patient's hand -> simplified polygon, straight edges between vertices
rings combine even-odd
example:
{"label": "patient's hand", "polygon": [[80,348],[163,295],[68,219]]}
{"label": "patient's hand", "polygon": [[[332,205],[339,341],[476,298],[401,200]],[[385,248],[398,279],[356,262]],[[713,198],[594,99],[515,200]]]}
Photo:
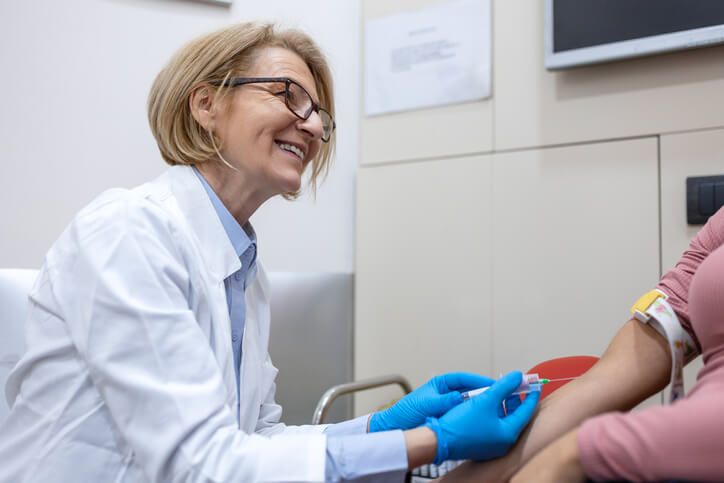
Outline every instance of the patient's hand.
{"label": "patient's hand", "polygon": [[471,461],[464,463],[442,477],[439,481],[441,483],[456,483],[479,482],[493,483],[504,482],[509,479],[503,475],[510,473],[503,469],[501,464],[506,458],[504,458],[482,462],[473,462]]}
{"label": "patient's hand", "polygon": [[515,474],[521,464],[520,451],[513,451],[502,458],[479,463],[467,462],[444,476],[439,482],[444,483],[466,483],[470,482],[501,483],[510,481],[512,483],[569,483],[585,481],[585,477],[579,459],[575,429],[556,440],[536,455]]}
{"label": "patient's hand", "polygon": [[511,477],[522,466],[521,453],[522,455],[520,440],[519,444],[503,457],[481,462],[468,461],[457,467],[440,479],[440,483],[466,483],[471,482],[499,483],[508,482]]}
{"label": "patient's hand", "polygon": [[511,479],[511,483],[575,483],[584,481],[585,477],[580,460],[577,441],[577,430],[574,429],[555,441],[537,454]]}

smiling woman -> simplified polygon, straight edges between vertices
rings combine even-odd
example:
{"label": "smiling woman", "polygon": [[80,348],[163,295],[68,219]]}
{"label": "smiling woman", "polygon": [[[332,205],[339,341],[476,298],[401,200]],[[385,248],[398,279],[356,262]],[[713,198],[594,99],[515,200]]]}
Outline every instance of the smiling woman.
{"label": "smiling woman", "polygon": [[[252,203],[248,208],[255,210],[261,202],[277,194],[293,195],[300,190],[302,173],[308,164],[317,157],[324,141],[331,139],[331,115],[325,115],[326,125],[320,114],[321,110],[311,96],[317,96],[314,79],[308,67],[298,55],[288,50],[276,47],[265,47],[255,54],[249,73],[252,77],[231,79],[252,80],[238,85],[226,97],[218,92],[226,83],[212,91],[205,83],[196,87],[190,96],[191,114],[201,127],[207,130],[215,146],[215,154],[224,164],[199,164],[198,168],[212,185],[221,183],[221,170],[227,182],[239,181],[234,191],[254,191],[234,198],[238,204],[245,197]],[[233,175],[229,175],[224,168],[232,168]],[[274,79],[270,82],[262,82],[258,79]],[[287,85],[297,86],[292,91]],[[220,140],[217,147],[215,140],[216,136]],[[293,92],[297,97],[291,98]]]}
{"label": "smiling woman", "polygon": [[[303,32],[292,30],[277,31],[269,24],[239,24],[194,40],[176,54],[156,78],[149,97],[148,113],[150,126],[164,158],[170,165],[183,164],[199,166],[209,160],[219,160],[239,170],[250,156],[257,156],[256,162],[262,161],[260,152],[251,152],[257,141],[251,125],[266,119],[282,106],[273,105],[270,111],[260,107],[272,98],[288,106],[305,95],[309,97],[311,112],[305,104],[303,111],[287,109],[287,120],[278,119],[291,127],[295,116],[308,123],[286,144],[312,147],[303,155],[303,164],[312,163],[309,181],[313,190],[327,172],[334,152],[334,105],[332,77],[325,58],[315,43]],[[237,88],[252,82],[241,82],[239,78],[246,76],[280,77],[285,72],[289,74],[281,83]],[[313,126],[318,121],[322,121],[323,133],[314,140],[305,133],[317,135],[303,128]],[[231,164],[226,156],[239,155],[242,143],[247,154]],[[288,198],[296,197],[299,193],[299,186],[283,193]],[[237,147],[229,146],[231,136],[247,135],[236,143]],[[255,92],[260,103],[248,97]],[[238,124],[230,126],[232,116]],[[320,138],[324,140],[324,146],[318,146]]]}
{"label": "smiling woman", "polygon": [[49,251],[29,299],[27,351],[8,379],[7,394],[13,408],[0,434],[0,481],[235,482],[403,481],[406,469],[435,460],[494,457],[507,449],[531,416],[536,397],[528,397],[512,416],[501,419],[497,408],[520,383],[520,374],[511,374],[475,400],[461,404],[460,392],[492,384],[490,378],[464,373],[439,376],[384,412],[329,426],[287,426],[280,422],[282,409],[275,401],[276,370],[269,356],[270,313],[268,281],[257,253],[257,238],[248,218],[267,200],[277,195],[296,197],[309,166],[312,188],[329,167],[334,145],[334,107],[331,78],[325,58],[306,33],[246,22],[206,35],[182,48],[156,78],[149,97],[148,118],[163,159],[172,166],[160,177],[133,190],[111,189],[82,209]]}

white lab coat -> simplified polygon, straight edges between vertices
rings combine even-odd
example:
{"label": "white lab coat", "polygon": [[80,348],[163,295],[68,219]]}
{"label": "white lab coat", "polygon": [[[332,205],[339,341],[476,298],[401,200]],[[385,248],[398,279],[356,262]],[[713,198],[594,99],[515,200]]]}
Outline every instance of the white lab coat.
{"label": "white lab coat", "polygon": [[49,251],[32,292],[26,336],[28,349],[8,380],[6,395],[13,410],[0,432],[0,482],[283,482],[324,481],[326,442],[322,426],[287,427],[279,422],[282,408],[274,402],[276,372],[268,353],[269,323],[268,282],[260,262],[256,279],[246,291],[246,319],[241,366],[240,417],[238,428],[235,416],[237,397],[224,279],[239,269],[241,264],[199,180],[189,167],[175,166],[154,181],[133,190],[109,190],[81,211]]}

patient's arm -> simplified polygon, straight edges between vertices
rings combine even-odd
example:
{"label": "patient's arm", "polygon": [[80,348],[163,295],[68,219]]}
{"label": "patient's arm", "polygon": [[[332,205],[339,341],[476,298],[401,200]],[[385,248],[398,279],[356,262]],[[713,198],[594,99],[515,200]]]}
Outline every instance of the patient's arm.
{"label": "patient's arm", "polygon": [[665,387],[669,380],[671,365],[671,358],[666,340],[655,330],[635,320],[629,320],[618,332],[597,364],[584,375],[559,389],[541,402],[536,415],[512,451],[503,458],[483,463],[466,463],[445,476],[442,481],[447,483],[454,482],[480,481],[491,482],[508,480],[520,466],[548,444],[577,426],[586,418],[611,410],[627,410]]}
{"label": "patient's arm", "polygon": [[724,404],[724,365],[720,362],[704,366],[697,383],[687,397],[666,406],[654,406],[628,413],[616,412],[602,415],[585,422],[577,429],[566,434],[540,452],[513,478],[512,483],[570,483],[584,481],[584,474],[597,481],[661,481],[670,479],[693,481],[721,481],[724,473],[724,419],[720,416]]}
{"label": "patient's arm", "polygon": [[562,436],[539,452],[514,475],[509,483],[582,483],[586,478],[579,448],[578,439],[578,429],[574,429]]}
{"label": "patient's arm", "polygon": [[[603,415],[585,422],[578,431],[577,443],[581,464],[587,475],[597,480],[658,481],[671,478],[701,481],[722,481],[724,473],[724,419],[720,414],[724,405],[724,325],[721,318],[724,313],[724,284],[721,277],[724,272],[724,247],[719,247],[700,264],[690,284],[688,294],[689,315],[702,350],[704,366],[698,373],[697,381],[688,396],[667,406],[655,406],[628,414],[614,413]],[[537,481],[532,473],[530,477],[520,481]],[[548,460],[540,462],[547,466]]]}
{"label": "patient's arm", "polygon": [[[665,387],[670,375],[671,358],[666,340],[651,328],[631,319],[617,334],[598,363],[587,374],[563,387],[541,402],[538,414],[513,450],[505,458],[485,463],[463,465],[444,481],[491,481],[506,480],[524,463],[549,443],[580,424],[584,419],[607,411],[628,409]],[[696,339],[691,327],[688,311],[689,295],[689,285],[700,264],[716,249],[724,244],[724,207],[712,216],[692,241],[674,268],[667,272],[656,287],[669,295],[668,301],[675,311],[683,327]]]}

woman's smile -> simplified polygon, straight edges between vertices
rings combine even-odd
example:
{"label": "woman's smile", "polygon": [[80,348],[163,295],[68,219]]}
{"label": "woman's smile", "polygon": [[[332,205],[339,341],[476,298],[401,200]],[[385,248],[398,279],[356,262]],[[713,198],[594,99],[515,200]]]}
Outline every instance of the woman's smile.
{"label": "woman's smile", "polygon": [[289,142],[277,140],[275,142],[279,148],[287,154],[291,155],[297,159],[301,162],[303,162],[305,158],[305,148],[297,144],[293,144]]}

